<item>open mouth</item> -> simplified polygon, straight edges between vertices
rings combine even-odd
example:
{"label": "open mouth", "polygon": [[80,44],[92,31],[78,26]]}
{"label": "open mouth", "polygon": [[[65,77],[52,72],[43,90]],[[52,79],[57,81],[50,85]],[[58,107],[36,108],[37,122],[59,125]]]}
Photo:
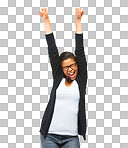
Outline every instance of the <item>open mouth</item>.
{"label": "open mouth", "polygon": [[75,74],[75,72],[71,73],[68,74],[70,78],[74,78]]}

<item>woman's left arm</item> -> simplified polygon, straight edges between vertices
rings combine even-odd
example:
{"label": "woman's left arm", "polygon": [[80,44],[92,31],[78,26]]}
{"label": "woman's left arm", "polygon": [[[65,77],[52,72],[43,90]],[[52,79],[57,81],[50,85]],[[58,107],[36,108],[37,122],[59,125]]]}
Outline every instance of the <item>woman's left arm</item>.
{"label": "woman's left arm", "polygon": [[79,8],[76,8],[75,11],[75,24],[76,28],[75,39],[76,46],[75,51],[76,58],[79,71],[79,73],[83,79],[87,80],[87,64],[84,50],[83,39],[83,35],[82,28],[81,19],[84,13],[83,9]]}

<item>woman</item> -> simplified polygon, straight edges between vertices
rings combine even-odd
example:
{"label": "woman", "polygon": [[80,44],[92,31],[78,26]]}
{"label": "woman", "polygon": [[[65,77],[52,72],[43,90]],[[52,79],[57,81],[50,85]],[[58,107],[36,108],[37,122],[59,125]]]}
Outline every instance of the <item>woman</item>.
{"label": "woman", "polygon": [[70,52],[63,52],[59,57],[58,49],[57,49],[53,33],[51,27],[47,8],[42,8],[39,14],[43,20],[44,24],[45,31],[45,35],[48,46],[48,52],[52,69],[53,79],[53,87],[51,91],[50,98],[43,117],[40,130],[40,137],[42,148],[80,148],[80,144],[78,134],[83,136],[84,140],[86,139],[86,124],[85,103],[86,86],[87,80],[87,65],[84,52],[83,41],[83,35],[82,30],[81,19],[84,13],[83,9],[79,8],[75,8],[75,21],[76,29],[75,38],[76,44],[75,55]]}

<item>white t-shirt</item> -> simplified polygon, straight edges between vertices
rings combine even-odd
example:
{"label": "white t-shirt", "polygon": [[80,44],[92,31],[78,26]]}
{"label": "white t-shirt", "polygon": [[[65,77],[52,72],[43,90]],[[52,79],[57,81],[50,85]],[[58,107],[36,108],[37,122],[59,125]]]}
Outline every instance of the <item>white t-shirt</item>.
{"label": "white t-shirt", "polygon": [[78,85],[75,79],[70,87],[67,87],[65,84],[65,78],[62,78],[62,80],[56,91],[56,100],[53,115],[51,123],[49,129],[48,133],[53,133],[63,135],[78,135],[78,117],[79,101],[80,97]]}

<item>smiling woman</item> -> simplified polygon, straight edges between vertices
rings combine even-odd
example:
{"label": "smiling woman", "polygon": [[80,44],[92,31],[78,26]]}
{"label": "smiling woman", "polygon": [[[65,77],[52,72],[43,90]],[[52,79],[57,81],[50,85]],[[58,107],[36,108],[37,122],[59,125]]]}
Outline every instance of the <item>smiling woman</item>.
{"label": "smiling woman", "polygon": [[74,80],[75,80],[78,72],[78,68],[76,63],[77,62],[73,60],[75,59],[69,58],[65,60],[62,62],[62,67],[64,74],[65,74],[67,83],[69,83]]}
{"label": "smiling woman", "polygon": [[85,98],[87,78],[87,64],[84,51],[83,42],[83,35],[82,30],[81,19],[84,13],[83,9],[79,8],[75,8],[75,23],[76,27],[75,40],[76,46],[75,51],[75,55],[70,52],[64,52],[59,55],[51,27],[47,8],[43,8],[39,13],[44,22],[45,34],[46,39],[48,46],[48,52],[52,69],[53,79],[54,79],[53,83],[53,87],[51,91],[50,98],[42,119],[40,131],[40,139],[42,148],[80,148],[80,146],[78,134],[83,136],[84,140],[86,140],[86,124],[85,103]]}
{"label": "smiling woman", "polygon": [[68,84],[66,83],[70,84],[74,79],[75,81],[78,71],[78,66],[77,68],[76,58],[73,53],[69,52],[65,52],[61,53],[61,54],[59,58],[60,66],[61,66],[66,79],[65,81],[67,81],[64,83]]}

